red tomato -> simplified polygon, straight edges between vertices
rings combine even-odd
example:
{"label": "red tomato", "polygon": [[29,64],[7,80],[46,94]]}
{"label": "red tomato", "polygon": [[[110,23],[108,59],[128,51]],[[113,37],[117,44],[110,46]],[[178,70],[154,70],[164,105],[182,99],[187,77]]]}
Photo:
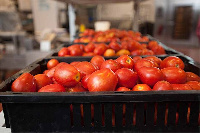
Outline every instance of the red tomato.
{"label": "red tomato", "polygon": [[135,51],[131,51],[131,55],[133,56],[137,56],[142,55],[142,50],[133,50]]}
{"label": "red tomato", "polygon": [[187,77],[187,81],[196,81],[200,82],[200,77],[197,75],[191,72],[186,72]]}
{"label": "red tomato", "polygon": [[62,47],[58,53],[58,56],[64,57],[65,55],[69,55],[70,54],[68,48],[67,47],[63,47],[63,49]]}
{"label": "red tomato", "polygon": [[75,62],[71,62],[70,65],[75,66],[79,63],[81,62],[79,61],[73,61]]}
{"label": "red tomato", "polygon": [[86,92],[87,90],[83,88],[84,87],[80,84],[82,83],[79,83],[75,86],[70,88],[66,88],[66,91],[69,92]]}
{"label": "red tomato", "polygon": [[182,84],[186,82],[186,75],[185,71],[180,68],[174,67],[168,67],[160,70],[162,71],[164,75],[164,79],[170,83],[173,84]]}
{"label": "red tomato", "polygon": [[34,76],[29,73],[25,73],[23,74],[16,79],[12,84],[11,89],[13,92],[36,92],[36,82]]}
{"label": "red tomato", "polygon": [[118,52],[121,48],[121,44],[120,46],[117,42],[111,41],[113,42],[110,42],[108,46],[112,49],[116,51],[114,52]]}
{"label": "red tomato", "polygon": [[87,53],[83,53],[82,57],[83,56],[95,56],[95,54],[91,52]]}
{"label": "red tomato", "polygon": [[185,84],[187,84],[194,90],[200,90],[200,82],[196,81],[190,81]]}
{"label": "red tomato", "polygon": [[114,91],[116,87],[118,80],[118,79],[114,72],[107,68],[103,69],[102,69],[95,72],[91,74],[87,82],[88,90],[91,91]]}
{"label": "red tomato", "polygon": [[50,69],[54,67],[58,64],[59,64],[59,61],[56,59],[52,59],[48,61],[47,64],[47,69]]}
{"label": "red tomato", "polygon": [[42,73],[46,75],[47,75],[47,73],[51,70],[46,70]]}
{"label": "red tomato", "polygon": [[80,79],[80,74],[78,70],[73,66],[69,64],[65,63],[63,63],[63,64],[56,67],[54,74],[54,76],[53,76],[56,82],[66,87],[72,87],[79,83]]}
{"label": "red tomato", "polygon": [[89,43],[84,47],[84,51],[88,53],[89,52],[93,52],[95,48],[95,45],[93,43]]}
{"label": "red tomato", "polygon": [[80,72],[81,76],[81,78],[87,75],[91,74],[97,70],[95,66],[91,63],[86,61],[82,61],[84,62],[80,62],[77,64],[73,66]]}
{"label": "red tomato", "polygon": [[54,67],[50,69],[46,74],[49,78],[53,78],[55,70],[56,67]]}
{"label": "red tomato", "polygon": [[117,62],[121,64],[122,67],[126,68],[133,69],[134,63],[132,58],[127,55],[123,55],[119,57],[116,59]]}
{"label": "red tomato", "polygon": [[138,60],[134,65],[134,69],[135,71],[139,71],[140,68],[145,66],[146,67],[155,67],[153,62],[148,60],[142,59],[140,60]]}
{"label": "red tomato", "polygon": [[156,67],[159,67],[161,62],[163,61],[159,58],[155,56],[150,56],[143,58],[146,59],[156,63]]}
{"label": "red tomato", "polygon": [[146,84],[136,84],[138,85],[134,86],[132,90],[135,91],[151,91],[151,88]]}
{"label": "red tomato", "polygon": [[47,76],[44,74],[38,74],[34,76],[34,77],[36,81],[36,86],[37,90],[38,90],[43,87],[45,86],[53,83],[51,79]]}
{"label": "red tomato", "polygon": [[154,86],[157,82],[163,80],[164,78],[164,77],[163,73],[160,71],[161,70],[155,67],[143,67],[139,69],[138,72],[137,71],[139,77],[142,82],[142,83],[146,84],[150,86]]}
{"label": "red tomato", "polygon": [[173,90],[192,90],[192,88],[187,84],[171,84],[173,88]]}
{"label": "red tomato", "polygon": [[118,86],[122,87],[133,88],[136,84],[138,80],[138,77],[136,73],[130,69],[126,68],[120,68],[122,69],[118,69],[115,73],[117,75],[118,79]]}
{"label": "red tomato", "polygon": [[94,50],[94,54],[97,55],[103,55],[106,50],[107,50],[108,46],[105,44],[99,44],[99,46],[98,44]]}
{"label": "red tomato", "polygon": [[62,85],[58,84],[49,84],[51,85],[47,85],[41,88],[41,90],[40,88],[38,92],[65,92],[66,91],[64,87]]}
{"label": "red tomato", "polygon": [[120,87],[115,91],[132,91],[128,88],[124,87]]}
{"label": "red tomato", "polygon": [[89,80],[90,75],[87,75],[83,77],[81,81],[82,85],[85,89],[88,89],[87,84],[88,78]]}
{"label": "red tomato", "polygon": [[179,58],[175,56],[170,56],[166,58],[161,62],[160,67],[161,68],[171,67],[175,67],[179,68],[184,69],[184,65],[183,61]]}
{"label": "red tomato", "polygon": [[83,52],[83,49],[81,49],[80,45],[72,45],[68,47],[69,51],[71,56],[82,56]]}
{"label": "red tomato", "polygon": [[101,69],[109,68],[110,69],[114,72],[118,71],[117,70],[121,68],[121,66],[117,61],[110,59],[111,60],[107,60],[103,62],[100,68]]}
{"label": "red tomato", "polygon": [[162,91],[169,90],[173,90],[172,86],[169,82],[165,81],[159,81],[154,85],[152,90],[157,91]]}
{"label": "red tomato", "polygon": [[140,56],[134,56],[132,59],[134,63],[134,65],[137,61],[142,59],[142,57]]}
{"label": "red tomato", "polygon": [[104,57],[100,56],[96,55],[98,56],[94,56],[90,61],[92,64],[98,67],[99,70],[102,64],[105,60]]}

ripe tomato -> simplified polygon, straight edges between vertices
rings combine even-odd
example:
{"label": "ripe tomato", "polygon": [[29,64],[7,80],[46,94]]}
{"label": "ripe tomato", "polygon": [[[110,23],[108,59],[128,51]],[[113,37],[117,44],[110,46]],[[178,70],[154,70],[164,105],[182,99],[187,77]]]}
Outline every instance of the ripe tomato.
{"label": "ripe tomato", "polygon": [[68,47],[69,51],[71,56],[81,56],[83,53],[83,49],[81,49],[80,45],[72,45]]}
{"label": "ripe tomato", "polygon": [[140,56],[134,56],[132,59],[134,63],[134,65],[137,61],[142,59],[142,57]]}
{"label": "ripe tomato", "polygon": [[103,44],[98,44],[94,50],[94,54],[97,55],[103,55],[106,50],[107,50],[108,46],[107,45],[102,43]]}
{"label": "ripe tomato", "polygon": [[71,62],[70,65],[75,66],[79,63],[81,62],[79,61],[73,61],[75,62]]}
{"label": "ripe tomato", "polygon": [[37,90],[38,90],[43,87],[47,85],[54,83],[53,82],[49,77],[44,74],[38,74],[34,76],[34,77],[36,81],[36,86]]}
{"label": "ripe tomato", "polygon": [[69,55],[70,54],[68,48],[67,47],[63,47],[63,49],[62,47],[58,53],[58,56],[64,57],[65,55]]}
{"label": "ripe tomato", "polygon": [[136,73],[130,69],[126,68],[120,68],[122,69],[118,69],[115,73],[117,75],[118,79],[118,86],[122,87],[133,88],[136,84],[138,80],[138,77]]}
{"label": "ripe tomato", "polygon": [[146,84],[150,86],[154,86],[158,81],[160,81],[164,79],[164,75],[163,74],[160,70],[159,68],[153,67],[144,67],[140,68],[137,72],[139,77],[142,82],[142,83]]}
{"label": "ripe tomato", "polygon": [[59,64],[59,61],[56,59],[52,59],[48,61],[47,64],[47,69],[50,69],[54,67],[58,64]]}
{"label": "ripe tomato", "polygon": [[161,62],[163,61],[159,58],[155,56],[150,56],[143,58],[151,61],[155,63],[156,63],[156,67],[159,67]]}
{"label": "ripe tomato", "polygon": [[88,53],[89,52],[93,52],[95,48],[95,45],[93,43],[89,43],[84,47],[84,51]]}
{"label": "ripe tomato", "polygon": [[114,50],[116,51],[114,52],[118,52],[121,48],[121,45],[120,45],[116,42],[113,41],[109,43],[109,47]]}
{"label": "ripe tomato", "polygon": [[159,81],[154,85],[152,90],[157,91],[162,91],[169,90],[173,90],[172,86],[169,82],[165,81]]}
{"label": "ripe tomato", "polygon": [[184,62],[179,58],[175,56],[170,56],[166,58],[161,62],[160,67],[161,68],[171,67],[175,67],[179,68],[184,69]]}
{"label": "ripe tomato", "polygon": [[173,88],[173,90],[192,90],[192,88],[187,84],[171,84]]}
{"label": "ripe tomato", "polygon": [[56,82],[66,87],[72,87],[79,83],[80,79],[80,74],[78,70],[73,66],[69,64],[65,63],[63,63],[63,64],[56,67],[54,74],[54,76],[53,76]]}
{"label": "ripe tomato", "polygon": [[65,92],[66,91],[64,87],[62,85],[58,84],[49,84],[51,85],[47,85],[41,88],[41,90],[40,88],[38,92]]}
{"label": "ripe tomato", "polygon": [[104,52],[104,56],[115,56],[115,51],[112,49],[108,49]]}
{"label": "ripe tomato", "polygon": [[134,69],[135,71],[139,71],[140,68],[145,67],[155,67],[153,62],[148,60],[142,59],[140,60],[138,60],[134,65]]}
{"label": "ripe tomato", "polygon": [[66,89],[67,92],[86,92],[87,90],[83,88],[84,87],[80,84],[82,83],[78,83],[77,85],[73,87],[67,88]]}
{"label": "ripe tomato", "polygon": [[135,91],[151,91],[151,88],[146,84],[138,84],[134,86],[132,90]]}
{"label": "ripe tomato", "polygon": [[81,75],[81,80],[82,78],[83,77],[92,73],[96,71],[97,70],[95,66],[91,63],[86,61],[82,61],[84,62],[80,62],[77,64],[73,66],[79,71]]}
{"label": "ripe tomato", "polygon": [[123,49],[119,50],[116,54],[116,56],[126,55],[130,55],[130,51],[125,49]]}
{"label": "ripe tomato", "polygon": [[123,55],[119,57],[116,59],[117,62],[121,64],[122,67],[126,68],[133,69],[134,63],[132,59],[132,58],[127,55]]}
{"label": "ripe tomato", "polygon": [[95,72],[91,74],[87,82],[88,90],[91,91],[114,91],[116,87],[118,80],[118,79],[114,72],[107,68],[103,69],[102,69]]}
{"label": "ripe tomato", "polygon": [[23,74],[16,79],[12,84],[11,89],[13,92],[36,92],[36,82],[34,76],[29,73],[25,73]]}
{"label": "ripe tomato", "polygon": [[132,91],[128,88],[124,87],[120,87],[115,91]]}
{"label": "ripe tomato", "polygon": [[200,77],[197,75],[191,72],[186,72],[187,77],[187,81],[196,81],[200,82]]}
{"label": "ripe tomato", "polygon": [[160,70],[162,71],[164,75],[164,79],[170,83],[173,84],[182,84],[186,82],[186,75],[185,71],[180,68],[174,67],[166,67],[168,68],[164,68]]}
{"label": "ripe tomato", "polygon": [[91,75],[87,75],[83,77],[81,81],[82,85],[85,89],[88,89],[87,84],[88,80],[90,76]]}
{"label": "ripe tomato", "polygon": [[194,90],[200,90],[200,82],[196,81],[189,81],[185,84],[187,84]]}
{"label": "ripe tomato", "polygon": [[98,67],[99,70],[102,64],[105,60],[104,57],[100,56],[96,55],[98,56],[94,56],[90,61],[92,64]]}
{"label": "ripe tomato", "polygon": [[101,69],[109,68],[110,69],[114,72],[118,71],[117,70],[121,68],[121,66],[117,61],[110,59],[111,60],[107,60],[103,62],[100,68]]}

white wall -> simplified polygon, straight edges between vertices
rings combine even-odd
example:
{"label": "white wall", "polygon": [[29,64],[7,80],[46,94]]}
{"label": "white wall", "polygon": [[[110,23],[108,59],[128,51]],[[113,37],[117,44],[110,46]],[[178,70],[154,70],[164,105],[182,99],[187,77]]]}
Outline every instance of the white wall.
{"label": "white wall", "polygon": [[58,12],[57,1],[51,0],[32,0],[33,15],[34,21],[34,26],[35,32],[36,34],[41,32],[42,30],[47,29],[53,29],[58,28]]}

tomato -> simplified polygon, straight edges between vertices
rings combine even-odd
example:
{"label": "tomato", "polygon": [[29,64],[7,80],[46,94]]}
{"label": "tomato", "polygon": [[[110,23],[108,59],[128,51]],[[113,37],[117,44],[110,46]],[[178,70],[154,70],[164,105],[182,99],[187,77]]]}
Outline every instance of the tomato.
{"label": "tomato", "polygon": [[69,51],[71,56],[82,56],[83,52],[83,48],[82,50],[80,45],[72,45],[68,47]]}
{"label": "tomato", "polygon": [[131,51],[131,55],[133,56],[137,56],[142,55],[142,50],[133,50],[135,51]]}
{"label": "tomato", "polygon": [[95,56],[95,54],[91,52],[87,53],[83,53],[82,57],[83,56]]}
{"label": "tomato", "polygon": [[88,53],[89,52],[93,52],[95,48],[95,45],[93,43],[89,43],[84,47],[84,51]]}
{"label": "tomato", "polygon": [[145,57],[144,59],[149,60],[156,63],[156,67],[159,67],[161,62],[163,61],[159,58],[155,56],[147,56],[149,57]]}
{"label": "tomato", "polygon": [[185,71],[180,68],[174,67],[166,67],[168,68],[164,68],[160,70],[162,71],[164,75],[164,79],[170,83],[173,84],[182,84],[186,82],[186,75]]}
{"label": "tomato", "polygon": [[62,85],[58,84],[49,84],[51,85],[47,85],[41,88],[41,90],[40,88],[38,92],[65,92],[66,91],[64,87]]}
{"label": "tomato", "polygon": [[58,53],[58,56],[64,57],[65,55],[69,55],[70,54],[68,48],[67,47],[63,47],[63,49],[62,47]]}
{"label": "tomato", "polygon": [[66,87],[72,87],[79,83],[80,79],[80,74],[78,70],[73,66],[69,64],[65,63],[64,63],[61,65],[56,67],[54,74],[54,76],[53,76],[56,82]]}
{"label": "tomato", "polygon": [[46,70],[42,73],[46,75],[47,75],[47,73],[51,70]]}
{"label": "tomato", "polygon": [[137,61],[142,59],[142,57],[140,56],[134,56],[132,59],[134,63],[134,65]]}
{"label": "tomato", "polygon": [[38,74],[34,76],[34,77],[36,81],[36,86],[37,90],[38,90],[43,87],[45,86],[53,83],[51,79],[47,76],[44,74]]}
{"label": "tomato", "polygon": [[80,62],[77,64],[73,66],[80,72],[81,76],[81,78],[94,72],[97,70],[95,66],[91,63],[86,61],[82,61],[84,62]]}
{"label": "tomato", "polygon": [[117,75],[118,79],[118,86],[122,87],[133,88],[136,84],[138,80],[138,77],[136,73],[130,69],[126,68],[120,68],[122,69],[118,69],[115,73]]}
{"label": "tomato", "polygon": [[59,61],[56,59],[52,59],[48,61],[47,64],[47,68],[50,69],[54,67],[58,64],[59,64]]}
{"label": "tomato", "polygon": [[132,90],[135,91],[151,91],[151,88],[146,84],[138,84],[134,86]]}
{"label": "tomato", "polygon": [[161,62],[160,67],[161,68],[171,67],[175,67],[179,68],[184,69],[184,62],[179,58],[175,56],[170,56],[166,58]]}
{"label": "tomato", "polygon": [[91,63],[97,67],[98,67],[99,70],[102,64],[105,60],[104,57],[100,56],[96,55],[98,56],[94,56],[90,61]]}
{"label": "tomato", "polygon": [[172,86],[169,82],[165,81],[159,81],[154,85],[152,90],[157,91],[162,91],[169,90],[173,90]]}
{"label": "tomato", "polygon": [[200,90],[200,82],[196,81],[190,81],[185,84],[187,84],[194,90]]}
{"label": "tomato", "polygon": [[108,46],[112,49],[116,51],[114,52],[118,52],[121,48],[121,47],[117,42],[111,41],[113,42],[110,42]]}
{"label": "tomato", "polygon": [[192,90],[192,88],[187,84],[171,84],[173,88],[173,90]]}
{"label": "tomato", "polygon": [[91,75],[87,75],[83,77],[81,81],[82,85],[85,89],[88,89],[87,84],[88,80],[90,76]]}
{"label": "tomato", "polygon": [[200,77],[197,75],[191,72],[186,72],[187,77],[187,81],[196,81],[200,82]]}
{"label": "tomato", "polygon": [[130,55],[130,51],[129,51],[125,49],[123,49],[119,50],[116,54],[116,56],[126,55]]}
{"label": "tomato", "polygon": [[16,79],[12,84],[11,89],[13,92],[36,92],[36,82],[34,76],[29,73],[25,73],[23,74]]}
{"label": "tomato", "polygon": [[122,67],[126,68],[133,69],[134,63],[132,58],[127,55],[123,55],[119,57],[116,59],[117,62],[121,64]]}
{"label": "tomato", "polygon": [[73,61],[75,62],[71,62],[70,65],[75,66],[79,63],[81,62],[79,61]]}
{"label": "tomato", "polygon": [[139,71],[140,68],[145,66],[146,67],[155,67],[153,62],[148,60],[142,59],[140,60],[138,60],[134,65],[134,69],[135,71]]}
{"label": "tomato", "polygon": [[142,50],[143,48],[143,47],[139,42],[135,41],[131,41],[128,46],[128,50],[131,51],[138,50]]}
{"label": "tomato", "polygon": [[110,59],[111,60],[107,60],[103,62],[100,68],[101,69],[109,68],[110,69],[114,72],[118,71],[117,70],[121,68],[121,66],[117,61]]}
{"label": "tomato", "polygon": [[120,87],[115,91],[132,91],[128,88],[124,87]]}
{"label": "tomato", "polygon": [[107,49],[104,53],[104,56],[115,56],[115,50],[111,49]]}
{"label": "tomato", "polygon": [[164,78],[164,77],[163,73],[160,71],[161,70],[155,67],[144,67],[140,68],[137,72],[139,77],[142,82],[142,83],[146,84],[150,86],[154,86],[157,82],[163,80]]}
{"label": "tomato", "polygon": [[106,50],[107,50],[108,46],[107,45],[102,43],[103,44],[98,44],[94,50],[94,54],[97,55],[103,55]]}
{"label": "tomato", "polygon": [[115,73],[111,70],[107,68],[103,69],[102,69],[95,72],[91,74],[87,82],[88,90],[91,91],[114,91],[116,88],[116,84],[117,86],[118,79]]}
{"label": "tomato", "polygon": [[66,91],[69,92],[86,92],[87,90],[83,88],[84,87],[80,84],[82,83],[79,83],[75,86],[70,88],[66,88]]}

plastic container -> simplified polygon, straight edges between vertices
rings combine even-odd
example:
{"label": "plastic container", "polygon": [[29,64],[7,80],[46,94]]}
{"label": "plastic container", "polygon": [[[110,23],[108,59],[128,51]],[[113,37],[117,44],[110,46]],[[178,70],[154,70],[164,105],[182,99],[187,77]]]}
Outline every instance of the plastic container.
{"label": "plastic container", "polygon": [[[5,116],[6,127],[11,129],[12,132],[157,132],[199,132],[200,127],[199,124],[200,91],[190,90],[192,91],[163,91],[159,92],[155,91],[143,92],[98,92],[66,93],[68,92],[60,93],[15,93],[10,91],[12,82],[23,73],[28,72],[34,75],[43,72],[46,68],[47,61],[52,58],[45,58],[47,59],[38,60],[0,84],[0,100],[3,104],[3,109]],[[199,75],[200,73],[200,65],[191,60],[183,56],[178,56],[185,62],[185,70],[193,72]],[[88,61],[92,58],[88,57],[79,58],[77,57],[57,57],[56,59],[69,63],[73,61]],[[158,56],[162,59],[166,58],[168,56]]]}

